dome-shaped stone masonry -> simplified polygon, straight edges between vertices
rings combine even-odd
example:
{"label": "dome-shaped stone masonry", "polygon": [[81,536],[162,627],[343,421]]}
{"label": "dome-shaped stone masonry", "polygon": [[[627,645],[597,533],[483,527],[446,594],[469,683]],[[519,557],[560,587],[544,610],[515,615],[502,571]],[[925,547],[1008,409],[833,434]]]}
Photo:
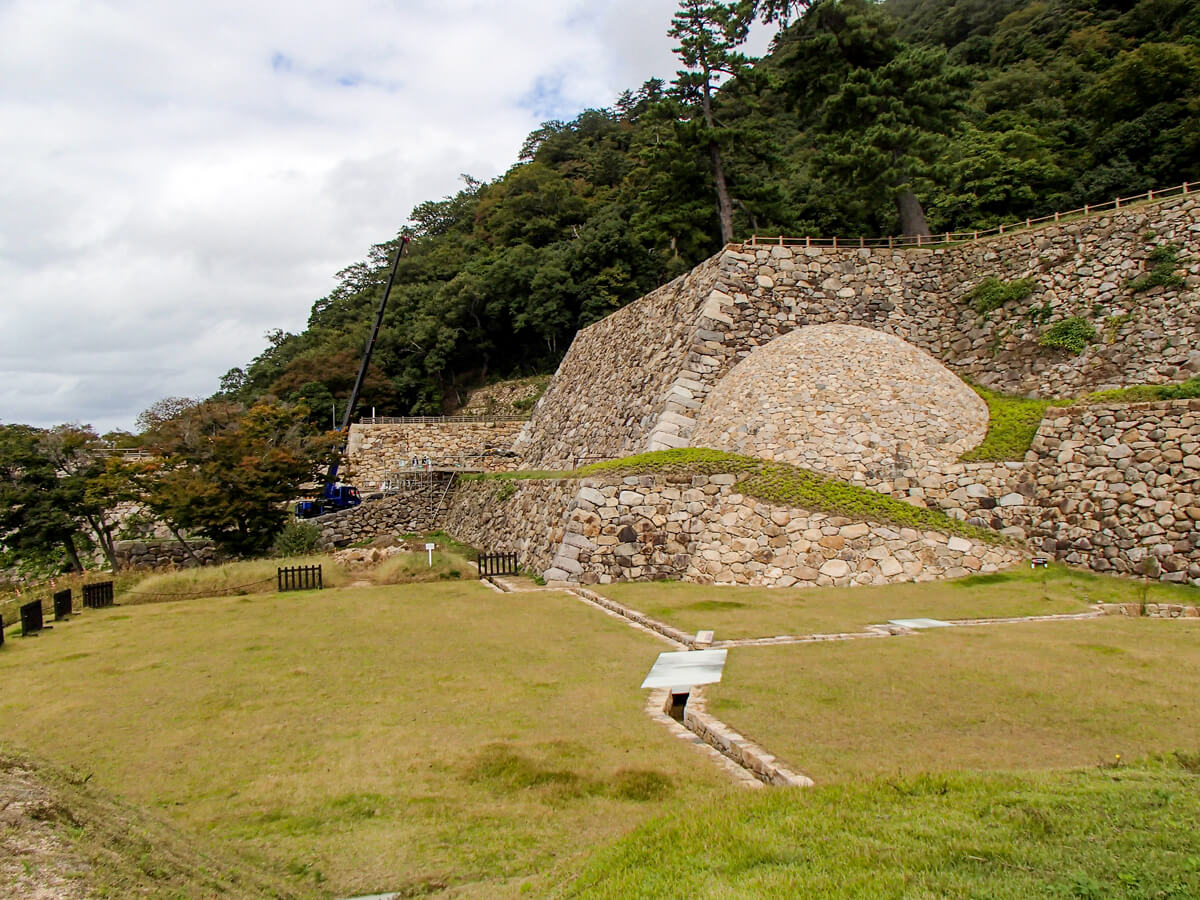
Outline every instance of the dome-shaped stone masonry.
{"label": "dome-shaped stone masonry", "polygon": [[942,467],[982,441],[988,424],[988,407],[977,394],[930,355],[893,335],[852,325],[826,324],[800,328],[773,340],[739,362],[714,388],[700,411],[692,440],[693,446],[715,448],[771,460],[784,461],[851,480],[890,475],[894,469]]}

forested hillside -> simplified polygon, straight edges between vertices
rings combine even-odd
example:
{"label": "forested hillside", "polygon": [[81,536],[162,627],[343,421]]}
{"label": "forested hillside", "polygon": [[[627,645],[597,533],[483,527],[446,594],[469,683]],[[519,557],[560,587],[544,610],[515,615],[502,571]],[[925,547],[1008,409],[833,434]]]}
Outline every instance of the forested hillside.
{"label": "forested hillside", "polygon": [[[623,94],[610,109],[587,110],[570,122],[549,121],[529,135],[513,168],[489,184],[467,177],[458,195],[420,204],[410,213],[411,254],[401,267],[360,405],[387,414],[436,413],[455,404],[467,386],[496,377],[551,371],[578,330],[670,279],[720,249],[724,224],[737,240],[756,234],[881,235],[980,227],[1200,178],[1200,0],[887,0],[824,0],[805,9],[792,2],[683,2],[671,28],[686,70],[671,84],[653,80]],[[396,244],[389,240],[340,273],[335,291],[314,303],[305,332],[273,334],[267,351],[222,379],[222,394],[237,400],[303,398],[328,421],[330,402],[347,398]],[[752,15],[784,23],[768,56],[750,66],[736,50]]]}

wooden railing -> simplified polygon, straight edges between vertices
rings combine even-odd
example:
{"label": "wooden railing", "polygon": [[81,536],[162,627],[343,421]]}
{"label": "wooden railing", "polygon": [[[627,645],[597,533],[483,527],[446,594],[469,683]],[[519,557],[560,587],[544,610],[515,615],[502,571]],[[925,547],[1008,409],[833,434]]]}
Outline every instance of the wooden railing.
{"label": "wooden railing", "polygon": [[406,417],[363,417],[359,420],[359,424],[454,424],[477,423],[510,422],[523,422],[529,419],[529,415],[473,415],[469,416],[428,416]]}
{"label": "wooden railing", "polygon": [[984,238],[1007,234],[1074,218],[1127,207],[1136,203],[1160,201],[1195,193],[1200,186],[1200,182],[1186,182],[1180,185],[1162,190],[1156,190],[1095,205],[1087,204],[1078,209],[1002,224],[994,228],[969,231],[946,232],[932,235],[890,236],[885,238],[805,237],[769,237],[753,235],[745,244],[754,247],[781,246],[823,247],[835,249],[876,248],[898,249],[920,248],[970,242]]}

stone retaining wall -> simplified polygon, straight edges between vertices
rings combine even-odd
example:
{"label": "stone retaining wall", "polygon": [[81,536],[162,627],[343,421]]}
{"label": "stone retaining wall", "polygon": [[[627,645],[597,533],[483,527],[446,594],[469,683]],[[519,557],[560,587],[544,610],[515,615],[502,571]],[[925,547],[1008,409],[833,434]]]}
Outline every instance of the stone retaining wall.
{"label": "stone retaining wall", "polygon": [[343,478],[364,493],[379,490],[382,483],[412,470],[412,459],[424,460],[427,456],[434,467],[455,467],[496,471],[509,471],[518,467],[518,459],[509,452],[515,438],[525,423],[519,421],[459,422],[387,424],[352,424],[342,471]]}
{"label": "stone retaining wall", "polygon": [[566,517],[579,487],[579,481],[568,479],[551,480],[487,481],[464,481],[458,487],[444,519],[444,529],[463,542],[487,552],[516,552],[521,568],[540,573],[547,570],[565,533]]}
{"label": "stone retaining wall", "polygon": [[1121,615],[1133,617],[1149,617],[1169,619],[1183,618],[1188,619],[1200,618],[1200,607],[1192,605],[1161,603],[1109,603],[1100,605],[1103,611],[1109,615]]}
{"label": "stone retaining wall", "polygon": [[[114,549],[118,564],[123,568],[129,567],[159,569],[157,568],[186,568],[195,566],[196,562],[184,547],[175,540],[142,540],[117,542]],[[202,565],[215,565],[224,562],[226,557],[209,541],[188,538],[188,544]]]}
{"label": "stone retaining wall", "polygon": [[1034,543],[1067,563],[1120,574],[1143,574],[1163,581],[1200,584],[1200,399],[1122,406],[1095,406],[1049,410],[1036,437],[1030,455],[1032,462],[1023,477],[1031,495],[1027,506],[1015,507],[1016,523],[1025,527]]}
{"label": "stone retaining wall", "polygon": [[931,580],[999,570],[1024,558],[1020,551],[930,532],[902,529],[771,504],[737,493],[735,475],[630,476],[610,482],[599,479],[465,483],[457,494],[445,526],[461,540],[490,549],[518,552],[520,564],[551,579],[587,584],[639,579],[676,578],[694,582],[787,586],[870,584]]}
{"label": "stone retaining wall", "polygon": [[[1200,368],[1200,202],[1193,195],[1022,232],[943,248],[890,250],[730,246],[692,272],[579,333],[519,442],[527,468],[563,467],[577,456],[617,456],[636,451],[689,446],[700,410],[719,381],[755,349],[796,328],[811,324],[846,323],[892,333],[934,356],[956,372],[1002,391],[1067,396],[1110,387],[1181,380]],[[1181,248],[1183,285],[1132,294],[1126,284],[1144,269],[1152,248],[1169,243]],[[1031,296],[981,316],[965,299],[966,293],[988,275],[1006,280],[1029,277],[1036,285]],[[1078,356],[1037,344],[1046,329],[1072,315],[1090,320],[1099,337]]]}
{"label": "stone retaining wall", "polygon": [[699,265],[692,271],[577,333],[549,388],[536,405],[530,422],[513,446],[522,456],[524,469],[569,468],[577,457],[615,457],[642,450],[646,436],[663,415],[665,396],[674,390],[681,405],[693,405],[686,383],[695,365],[703,364],[696,357],[700,311],[720,276],[721,261],[719,255]]}
{"label": "stone retaining wall", "polygon": [[344,546],[351,543],[380,536],[427,532],[439,528],[444,518],[444,504],[439,506],[449,475],[435,473],[435,478],[424,481],[404,492],[366,501],[356,507],[307,520],[319,526],[322,533],[321,546],[325,548]]}

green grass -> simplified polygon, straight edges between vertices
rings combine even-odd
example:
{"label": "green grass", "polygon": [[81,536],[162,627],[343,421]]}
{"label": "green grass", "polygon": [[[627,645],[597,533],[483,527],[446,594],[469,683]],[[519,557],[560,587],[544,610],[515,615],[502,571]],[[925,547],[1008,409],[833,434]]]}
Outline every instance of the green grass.
{"label": "green grass", "polygon": [[898,527],[960,535],[988,544],[1006,543],[1005,539],[992,530],[974,526],[948,516],[940,510],[914,506],[885,494],[856,486],[787,464],[764,463],[737,484],[737,489],[743,493],[777,505],[802,507],[844,517],[874,521]]}
{"label": "green grass", "polygon": [[856,898],[1078,898],[1090,900],[1197,897],[1200,887],[1200,777],[1175,765],[1151,762],[1134,768],[1023,775],[952,775],[889,779],[803,791],[773,791],[740,797],[681,816],[662,817],[595,855],[581,871],[562,881],[556,897],[621,898],[693,897],[702,900],[769,897]]}
{"label": "green grass", "polygon": [[1200,603],[1200,589],[1101,576],[1060,566],[1044,569],[1013,568],[1004,572],[945,581],[877,586],[793,588],[728,587],[675,582],[626,582],[592,587],[606,596],[685,631],[714,630],[718,640],[854,631],[895,618],[927,617],[945,619],[986,618],[1082,612],[1098,602],[1140,602],[1144,588],[1148,602]]}
{"label": "green grass", "polygon": [[1138,385],[1090,393],[1076,399],[1062,398],[1036,399],[1001,394],[976,385],[970,385],[987,403],[989,411],[989,427],[984,439],[979,445],[959,456],[962,461],[1022,461],[1030,448],[1048,407],[1066,407],[1078,405],[1139,403],[1200,397],[1200,375],[1181,383],[1150,385]]}
{"label": "green grass", "polygon": [[1029,450],[1047,408],[1061,402],[1053,399],[1034,399],[1004,395],[973,384],[973,388],[987,403],[989,414],[989,425],[984,440],[976,447],[963,453],[959,459],[965,461],[1021,461]]}
{"label": "green grass", "polygon": [[1090,393],[1077,402],[1093,404],[1110,404],[1152,402],[1177,399],[1200,398],[1200,375],[1181,383],[1152,385],[1139,385],[1118,389]]}
{"label": "green grass", "polygon": [[1193,752],[1200,748],[1200,655],[1196,651],[1200,620],[1165,621],[1111,617],[1050,623],[932,629],[911,637],[735,649],[729,654],[722,682],[710,689],[710,711],[819,783],[934,771],[1043,769],[1095,765],[1177,748]]}
{"label": "green grass", "polygon": [[444,583],[215,598],[90,611],[37,640],[13,642],[0,649],[0,683],[22,686],[0,694],[4,739],[94,775],[90,783],[155,811],[177,827],[292,872],[294,882],[340,897],[389,890],[419,894],[445,886],[471,886],[477,897],[512,894],[524,880],[620,835],[650,817],[730,792],[728,780],[708,759],[645,716],[640,682],[662,645],[562,593],[500,595],[476,583]]}

